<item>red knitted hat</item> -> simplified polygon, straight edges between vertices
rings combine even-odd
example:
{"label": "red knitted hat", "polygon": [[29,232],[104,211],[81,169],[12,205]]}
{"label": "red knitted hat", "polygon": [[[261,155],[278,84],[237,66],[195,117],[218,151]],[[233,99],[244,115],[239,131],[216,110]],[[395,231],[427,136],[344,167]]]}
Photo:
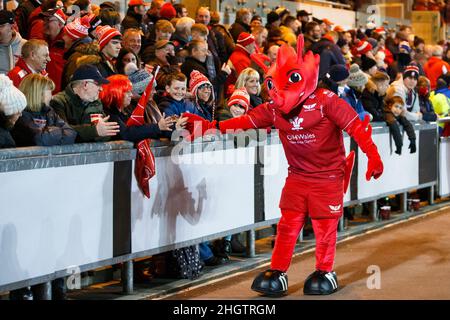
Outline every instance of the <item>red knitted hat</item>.
{"label": "red knitted hat", "polygon": [[363,40],[359,40],[352,49],[352,54],[355,56],[359,56],[368,53],[371,49],[372,51],[372,45],[368,42]]}
{"label": "red knitted hat", "polygon": [[107,45],[112,38],[117,37],[121,37],[122,35],[118,30],[107,25],[105,26],[100,26],[95,29],[97,34],[100,51]]}
{"label": "red knitted hat", "polygon": [[252,43],[255,43],[255,39],[253,35],[245,32],[243,32],[238,36],[237,43],[238,44],[244,47]]}
{"label": "red knitted hat", "polygon": [[245,88],[244,86],[243,88],[237,89],[235,90],[229,99],[227,104],[229,108],[230,107],[237,104],[240,106],[245,108],[245,112],[247,112],[249,108],[250,101],[250,97]]}
{"label": "red knitted hat", "polygon": [[212,86],[212,85],[206,76],[196,70],[193,70],[190,75],[189,87],[190,91],[195,98],[197,95],[197,91],[200,86],[204,84],[208,84]]}
{"label": "red knitted hat", "polygon": [[64,27],[64,31],[66,35],[68,35],[71,39],[75,40],[83,38],[88,36],[88,32],[89,26],[87,23],[86,25],[84,20],[83,22],[78,18],[73,21],[69,23]]}
{"label": "red knitted hat", "polygon": [[176,17],[176,11],[172,3],[168,2],[162,5],[159,12],[161,18],[164,18],[170,20]]}

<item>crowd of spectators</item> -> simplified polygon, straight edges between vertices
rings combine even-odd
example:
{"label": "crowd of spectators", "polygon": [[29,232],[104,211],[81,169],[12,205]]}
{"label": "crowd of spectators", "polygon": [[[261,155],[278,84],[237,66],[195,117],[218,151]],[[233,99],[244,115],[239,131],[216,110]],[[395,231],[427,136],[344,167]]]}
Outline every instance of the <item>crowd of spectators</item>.
{"label": "crowd of spectators", "polygon": [[[447,43],[428,43],[414,35],[411,26],[400,26],[393,29],[368,23],[365,28],[346,29],[327,19],[320,19],[304,10],[293,13],[282,7],[274,9],[264,19],[244,7],[236,12],[236,19],[231,26],[222,25],[219,13],[200,6],[195,12],[188,12],[184,5],[155,0],[148,4],[141,0],[129,0],[126,16],[122,18],[113,3],[107,1],[96,7],[88,1],[23,0],[14,11],[0,10],[0,148],[31,146],[46,146],[122,139],[136,142],[146,138],[169,139],[173,130],[181,129],[187,124],[182,112],[191,112],[209,120],[223,121],[246,113],[269,99],[263,81],[264,73],[251,58],[253,53],[267,55],[267,64],[275,63],[279,46],[286,44],[295,47],[299,33],[304,35],[306,49],[320,55],[319,86],[333,91],[350,104],[362,119],[367,115],[374,121],[386,122],[395,143],[395,153],[402,154],[402,130],[407,132],[410,153],[416,152],[415,135],[411,121],[435,121],[448,116],[450,93],[450,49]],[[218,245],[202,244],[200,253],[206,266],[225,263],[229,254],[244,250],[237,236],[221,239]],[[145,107],[145,124],[128,128],[126,123],[155,73],[158,69],[150,99]],[[79,15],[74,14],[74,5],[79,7]],[[444,125],[440,123],[440,131],[445,134]]]}

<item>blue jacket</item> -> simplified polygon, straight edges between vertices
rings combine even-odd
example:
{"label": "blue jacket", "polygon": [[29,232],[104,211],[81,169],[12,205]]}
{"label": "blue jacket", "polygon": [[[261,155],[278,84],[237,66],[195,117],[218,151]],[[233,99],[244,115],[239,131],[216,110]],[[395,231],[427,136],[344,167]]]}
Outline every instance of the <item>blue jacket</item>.
{"label": "blue jacket", "polygon": [[362,104],[362,102],[360,98],[361,94],[358,94],[355,90],[350,87],[346,87],[343,94],[341,98],[344,99],[347,103],[351,105],[354,110],[358,113],[360,120],[364,120],[365,115],[370,115],[364,108]]}
{"label": "blue jacket", "polygon": [[448,88],[442,88],[440,89],[436,89],[435,91],[436,95],[437,93],[441,93],[445,95],[446,97],[450,99],[450,89]]}
{"label": "blue jacket", "polygon": [[198,116],[205,117],[200,110],[196,108],[194,104],[190,100],[186,99],[182,99],[181,101],[178,101],[169,96],[166,96],[161,98],[159,105],[161,112],[165,113],[165,117],[175,115],[180,116],[182,113],[187,112],[198,115]]}

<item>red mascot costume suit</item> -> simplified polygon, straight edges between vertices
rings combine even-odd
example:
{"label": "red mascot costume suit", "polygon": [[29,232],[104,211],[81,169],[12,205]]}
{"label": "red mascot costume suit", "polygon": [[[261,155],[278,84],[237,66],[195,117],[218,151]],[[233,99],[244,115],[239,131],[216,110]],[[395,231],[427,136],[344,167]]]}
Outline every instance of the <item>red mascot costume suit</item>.
{"label": "red mascot costume suit", "polygon": [[[354,157],[353,151],[346,160],[342,130],[345,130],[356,142],[368,158],[367,181],[372,177],[377,178],[383,173],[383,164],[376,147],[371,138],[371,128],[368,117],[365,121],[360,121],[357,114],[351,106],[330,91],[317,87],[319,64],[320,57],[309,51],[302,57],[304,40],[302,34],[297,41],[297,54],[291,46],[283,45],[279,50],[276,63],[266,70],[265,82],[272,100],[253,109],[243,116],[220,122],[218,127],[222,133],[232,130],[274,127],[279,130],[279,134],[289,165],[288,176],[281,196],[280,205],[282,216],[278,224],[276,240],[271,262],[271,268],[257,276],[252,285],[253,290],[268,296],[280,296],[287,293],[288,285],[287,271],[290,264],[296,241],[308,215],[310,216],[316,239],[316,269],[305,281],[304,294],[321,295],[334,293],[338,288],[337,276],[333,269],[335,257],[338,222],[343,213],[343,196],[350,180]],[[182,114],[189,118],[187,129],[195,135],[203,134],[208,130],[216,127],[215,122],[211,123],[192,114]]]}

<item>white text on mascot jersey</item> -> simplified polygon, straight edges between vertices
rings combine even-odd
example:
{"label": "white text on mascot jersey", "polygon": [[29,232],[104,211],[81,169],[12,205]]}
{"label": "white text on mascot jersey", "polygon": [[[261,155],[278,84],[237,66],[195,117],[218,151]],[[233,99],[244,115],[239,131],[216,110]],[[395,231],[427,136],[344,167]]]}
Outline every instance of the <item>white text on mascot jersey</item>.
{"label": "white text on mascot jersey", "polygon": [[301,134],[290,134],[286,135],[286,136],[290,143],[295,144],[308,144],[316,142],[316,138],[315,134],[311,133],[303,133]]}

